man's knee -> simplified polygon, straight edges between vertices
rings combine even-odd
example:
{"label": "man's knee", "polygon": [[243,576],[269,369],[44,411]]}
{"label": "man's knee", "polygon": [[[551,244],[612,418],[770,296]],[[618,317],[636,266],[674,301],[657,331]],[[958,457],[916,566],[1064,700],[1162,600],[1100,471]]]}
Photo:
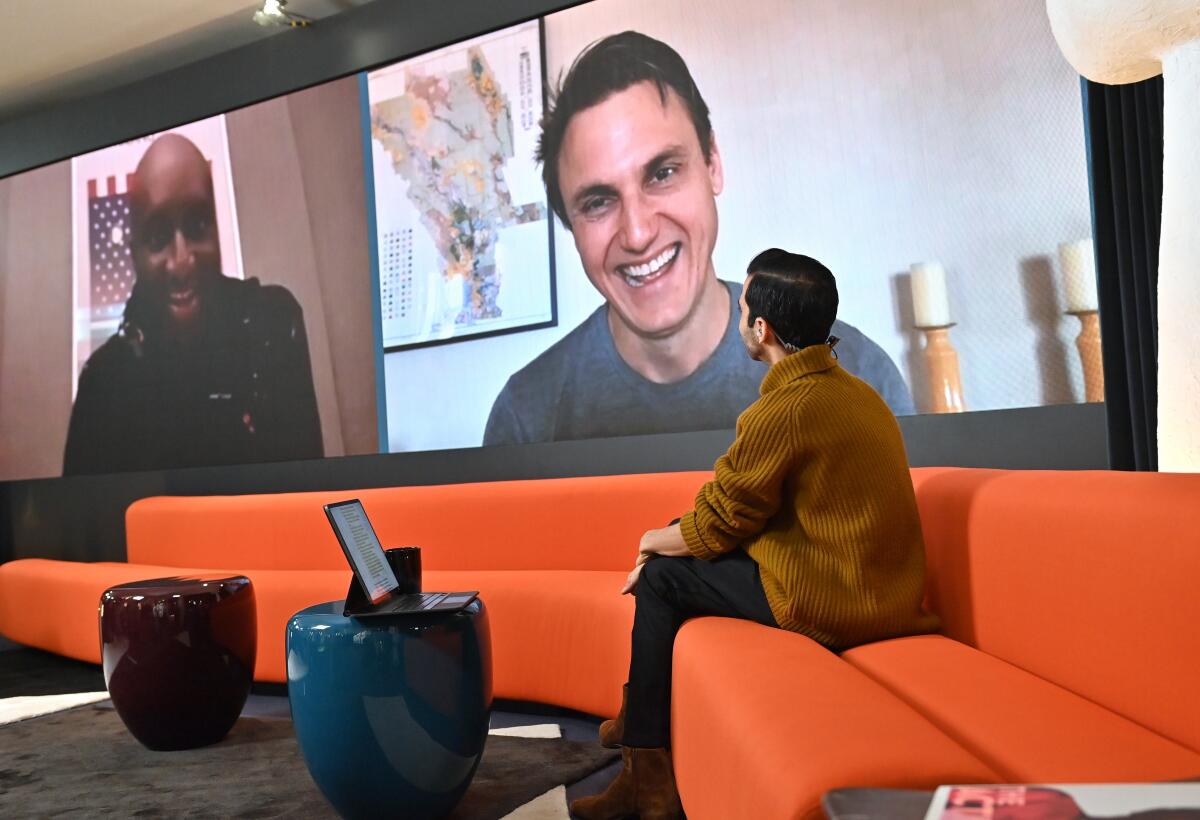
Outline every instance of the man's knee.
{"label": "man's knee", "polygon": [[686,572],[684,564],[687,559],[667,556],[660,556],[650,560],[643,566],[639,583],[645,583],[658,597],[668,597],[680,572]]}

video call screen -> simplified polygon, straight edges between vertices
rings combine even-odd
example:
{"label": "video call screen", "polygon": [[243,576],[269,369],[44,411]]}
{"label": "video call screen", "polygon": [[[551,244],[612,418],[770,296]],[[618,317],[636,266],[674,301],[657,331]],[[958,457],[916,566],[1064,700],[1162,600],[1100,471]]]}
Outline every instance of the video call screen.
{"label": "video call screen", "polygon": [[755,398],[766,366],[747,356],[738,329],[738,298],[749,260],[771,246],[815,257],[838,277],[838,361],[877,390],[896,415],[932,412],[937,406],[924,349],[926,327],[951,327],[967,411],[1081,402],[1086,398],[1072,310],[1095,297],[1081,79],[1060,55],[1039,0],[859,0],[752,0],[739,4],[695,0],[683,14],[676,3],[597,0],[355,75],[0,179],[0,480],[276,461],[730,428]]}

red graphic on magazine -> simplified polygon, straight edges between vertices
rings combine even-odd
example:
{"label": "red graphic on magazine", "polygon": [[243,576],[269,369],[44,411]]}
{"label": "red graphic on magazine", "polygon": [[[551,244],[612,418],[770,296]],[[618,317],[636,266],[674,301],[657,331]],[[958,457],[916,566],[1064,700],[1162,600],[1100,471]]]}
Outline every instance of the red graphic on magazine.
{"label": "red graphic on magazine", "polygon": [[1160,808],[1119,815],[1091,815],[1083,812],[1071,796],[1060,790],[1042,787],[1007,786],[1003,787],[958,787],[951,790],[943,812],[940,816],[941,820],[1102,820],[1125,818],[1132,820],[1200,820],[1200,808]]}

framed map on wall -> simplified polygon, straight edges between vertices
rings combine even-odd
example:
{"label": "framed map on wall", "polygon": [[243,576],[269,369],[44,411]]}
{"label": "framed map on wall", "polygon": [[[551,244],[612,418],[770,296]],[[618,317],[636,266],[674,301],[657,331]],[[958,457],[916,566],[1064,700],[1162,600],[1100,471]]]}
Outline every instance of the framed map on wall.
{"label": "framed map on wall", "polygon": [[544,102],[542,30],[540,21],[531,21],[412,58],[367,74],[364,81],[367,111],[372,213],[384,350],[389,351],[549,326],[556,322],[552,221],[535,154]]}

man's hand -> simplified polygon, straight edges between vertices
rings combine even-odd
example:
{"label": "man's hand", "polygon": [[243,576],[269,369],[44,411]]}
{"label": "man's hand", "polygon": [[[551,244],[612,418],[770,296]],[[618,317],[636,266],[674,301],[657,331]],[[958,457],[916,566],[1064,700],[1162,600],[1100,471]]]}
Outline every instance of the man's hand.
{"label": "man's hand", "polygon": [[644,564],[653,557],[651,554],[640,553],[633,569],[629,574],[624,585],[621,590],[622,595],[631,593],[635,588],[640,576]]}
{"label": "man's hand", "polygon": [[691,555],[683,537],[679,524],[673,524],[667,527],[648,531],[641,538],[638,558],[634,568],[629,574],[620,594],[630,594],[637,585],[644,564],[649,560],[658,556],[681,557]]}
{"label": "man's hand", "polygon": [[691,554],[682,534],[680,524],[673,524],[666,527],[647,531],[642,537],[639,548],[639,553],[643,555],[659,555],[671,557],[685,557]]}

